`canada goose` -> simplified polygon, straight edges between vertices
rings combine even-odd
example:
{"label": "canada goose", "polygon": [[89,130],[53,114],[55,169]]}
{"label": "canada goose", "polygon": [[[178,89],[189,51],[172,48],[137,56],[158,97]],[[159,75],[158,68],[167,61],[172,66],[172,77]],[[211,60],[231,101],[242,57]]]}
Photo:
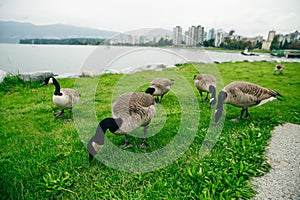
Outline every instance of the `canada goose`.
{"label": "canada goose", "polygon": [[277,70],[278,71],[279,69],[279,74],[283,74],[282,73],[284,69],[284,65],[282,64],[277,64],[274,69],[274,74],[273,72],[274,76]]}
{"label": "canada goose", "polygon": [[208,94],[211,93],[210,103],[211,107],[215,105],[216,101],[216,78],[209,74],[201,74],[197,75],[194,75],[194,83],[196,87],[199,91],[202,100],[202,92],[207,92],[207,94],[205,100],[206,102],[208,99]]}
{"label": "canada goose", "polygon": [[60,88],[60,86],[57,80],[52,76],[51,77],[47,77],[42,84],[43,85],[54,84],[55,88],[55,91],[52,98],[55,105],[63,109],[62,110],[60,113],[53,115],[56,117],[60,117],[64,114],[64,110],[66,109],[70,109],[70,116],[72,112],[72,108],[79,102],[80,94],[76,91],[74,89],[68,88]]}
{"label": "canada goose", "polygon": [[[149,87],[146,91],[146,93],[150,91],[154,91],[153,94],[153,96],[157,96],[156,101],[157,103],[161,101],[164,95],[170,90],[172,85],[173,85],[174,81],[175,80],[164,78],[156,78],[151,82]],[[159,98],[160,95],[160,100]]]}
{"label": "canada goose", "polygon": [[242,119],[245,112],[245,118],[249,117],[248,107],[259,106],[276,99],[283,101],[276,96],[283,97],[279,93],[273,90],[268,89],[252,83],[240,81],[236,81],[229,84],[222,89],[218,96],[218,102],[217,107],[215,113],[214,123],[217,123],[222,114],[223,108],[223,104],[230,104],[234,106],[242,108],[240,116],[240,119]]}
{"label": "canada goose", "polygon": [[152,95],[140,92],[129,92],[131,93],[126,93],[118,97],[118,99],[113,103],[112,108],[112,118],[106,118],[101,121],[98,126],[95,134],[88,142],[87,146],[89,153],[89,161],[91,162],[93,158],[97,153],[100,149],[104,143],[104,134],[108,128],[112,133],[117,134],[125,134],[125,141],[124,148],[130,145],[126,134],[141,126],[144,127],[144,138],[141,144],[142,148],[143,147],[147,146],[146,139],[147,129],[151,121],[155,114],[156,110],[155,100]]}

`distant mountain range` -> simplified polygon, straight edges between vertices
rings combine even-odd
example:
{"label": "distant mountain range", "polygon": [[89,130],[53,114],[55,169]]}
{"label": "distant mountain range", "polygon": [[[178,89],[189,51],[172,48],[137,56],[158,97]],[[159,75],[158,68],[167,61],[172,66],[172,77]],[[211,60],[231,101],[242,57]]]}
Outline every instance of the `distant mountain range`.
{"label": "distant mountain range", "polygon": [[[35,38],[44,39],[48,39],[48,38],[52,39],[75,38],[113,38],[120,34],[120,32],[109,31],[75,26],[62,24],[44,25],[35,25],[30,23],[14,22],[10,22],[0,21],[0,43],[19,43],[20,39],[37,39]],[[159,35],[162,36],[169,35],[171,38],[172,32],[168,30],[162,29],[153,29],[147,28],[145,29],[140,29],[132,31],[126,32],[125,34],[137,35],[138,36],[143,35],[151,39]]]}
{"label": "distant mountain range", "polygon": [[50,38],[60,39],[63,38],[110,38],[120,33],[117,32],[109,31],[75,26],[59,24],[49,25],[35,25],[30,23],[12,22],[8,22],[0,21],[0,43],[19,43],[19,39],[24,39],[43,38],[41,39]]}

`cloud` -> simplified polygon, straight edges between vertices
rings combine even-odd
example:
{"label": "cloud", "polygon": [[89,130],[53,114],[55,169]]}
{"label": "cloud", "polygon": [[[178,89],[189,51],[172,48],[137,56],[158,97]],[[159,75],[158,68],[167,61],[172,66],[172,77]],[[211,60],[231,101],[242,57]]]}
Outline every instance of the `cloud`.
{"label": "cloud", "polygon": [[253,0],[245,3],[238,0],[215,0],[203,1],[187,0],[183,1],[173,0],[154,0],[150,1],[130,0],[123,1],[115,0],[104,1],[92,0],[66,0],[62,1],[58,0],[28,0],[24,1],[16,0],[2,0],[0,8],[0,20],[7,20],[29,22],[36,24],[49,24],[62,23],[88,27],[125,32],[136,29],[152,27],[153,28],[170,28],[179,25],[186,29],[190,26],[195,25],[201,25],[207,28],[221,28],[227,31],[234,29],[237,34],[248,35],[266,34],[270,29],[274,29],[288,31],[293,31],[299,28],[299,23],[300,13],[298,9],[300,6],[300,1],[296,0],[290,0],[275,2],[272,0]]}

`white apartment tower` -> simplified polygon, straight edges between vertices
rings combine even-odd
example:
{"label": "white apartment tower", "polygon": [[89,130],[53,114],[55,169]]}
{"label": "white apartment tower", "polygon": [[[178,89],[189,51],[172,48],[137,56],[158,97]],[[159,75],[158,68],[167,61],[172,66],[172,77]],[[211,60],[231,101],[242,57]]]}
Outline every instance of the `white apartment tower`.
{"label": "white apartment tower", "polygon": [[277,31],[269,31],[268,36],[267,42],[268,41],[272,42],[275,36],[276,32]]}
{"label": "white apartment tower", "polygon": [[182,27],[178,26],[177,26],[173,28],[173,45],[179,45],[177,46],[181,45],[182,41]]}
{"label": "white apartment tower", "polygon": [[220,29],[219,28],[216,32],[215,37],[215,46],[217,47],[221,46],[220,45],[224,40],[224,34],[222,30]]}
{"label": "white apartment tower", "polygon": [[200,24],[198,27],[197,25],[196,32],[197,35],[196,36],[196,44],[203,44],[204,40],[204,26],[203,28]]}
{"label": "white apartment tower", "polygon": [[196,27],[197,26],[193,26],[189,27],[189,28],[187,32],[185,32],[185,41],[187,46],[195,46],[203,43],[205,34],[204,33],[204,27],[203,27],[199,25]]}
{"label": "white apartment tower", "polygon": [[207,39],[210,40],[211,39],[215,39],[215,29],[213,28],[211,28],[208,33]]}
{"label": "white apartment tower", "polygon": [[196,46],[197,42],[197,33],[196,29],[197,30],[195,26],[193,26],[189,28],[188,33],[188,39],[187,46]]}

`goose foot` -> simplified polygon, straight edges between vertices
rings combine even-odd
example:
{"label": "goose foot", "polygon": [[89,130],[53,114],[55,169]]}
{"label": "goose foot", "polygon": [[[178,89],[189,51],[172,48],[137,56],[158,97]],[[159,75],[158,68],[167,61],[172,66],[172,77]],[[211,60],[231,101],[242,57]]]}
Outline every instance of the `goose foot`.
{"label": "goose foot", "polygon": [[148,146],[148,144],[144,141],[138,146],[142,148],[147,148]]}
{"label": "goose foot", "polygon": [[63,109],[60,113],[56,114],[53,115],[57,118],[64,116],[62,115],[64,115],[64,111]]}
{"label": "goose foot", "polygon": [[126,143],[121,146],[123,150],[124,149],[127,149],[133,146],[128,142]]}

